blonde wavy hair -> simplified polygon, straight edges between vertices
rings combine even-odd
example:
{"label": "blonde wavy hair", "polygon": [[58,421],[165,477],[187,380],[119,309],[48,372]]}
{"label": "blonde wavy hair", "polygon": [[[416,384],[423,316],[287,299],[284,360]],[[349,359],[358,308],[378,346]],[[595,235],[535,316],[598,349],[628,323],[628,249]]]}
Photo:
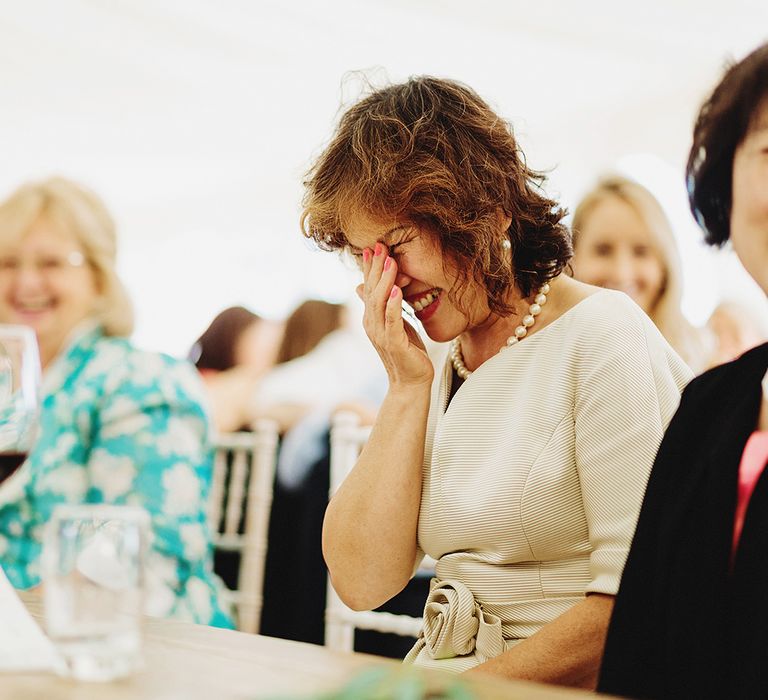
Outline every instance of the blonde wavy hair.
{"label": "blonde wavy hair", "polygon": [[706,366],[708,350],[703,334],[688,322],[682,312],[681,306],[683,290],[682,266],[672,226],[661,205],[649,190],[633,180],[617,175],[611,175],[600,180],[582,199],[574,211],[572,222],[572,230],[574,253],[578,258],[579,235],[591,213],[599,203],[610,197],[616,198],[633,208],[646,224],[653,238],[652,243],[663,269],[662,289],[653,307],[648,314],[662,334],[683,359],[697,372]]}
{"label": "blonde wavy hair", "polygon": [[106,335],[127,337],[132,333],[134,324],[133,308],[126,290],[116,273],[117,237],[115,223],[102,200],[90,190],[65,178],[55,177],[41,181],[26,183],[13,192],[0,206],[0,243],[12,242],[22,238],[37,221],[42,219],[75,237],[82,248],[86,261],[94,272],[99,299],[92,316],[102,327]]}

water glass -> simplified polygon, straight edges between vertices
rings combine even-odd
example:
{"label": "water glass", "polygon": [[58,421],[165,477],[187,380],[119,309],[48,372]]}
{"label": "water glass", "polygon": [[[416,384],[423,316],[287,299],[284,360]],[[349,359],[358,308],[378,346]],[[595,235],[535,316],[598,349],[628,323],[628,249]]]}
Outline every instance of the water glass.
{"label": "water glass", "polygon": [[83,680],[106,681],[126,676],[142,666],[141,624],[143,608],[145,560],[150,518],[144,509],[126,506],[92,505],[61,505],[55,509],[45,531],[42,561],[46,628],[63,659],[60,674]]}

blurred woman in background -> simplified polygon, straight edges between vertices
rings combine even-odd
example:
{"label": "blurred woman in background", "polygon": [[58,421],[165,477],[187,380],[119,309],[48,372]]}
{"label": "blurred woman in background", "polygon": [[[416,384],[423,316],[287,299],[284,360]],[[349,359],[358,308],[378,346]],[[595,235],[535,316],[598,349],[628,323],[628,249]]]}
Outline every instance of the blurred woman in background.
{"label": "blurred woman in background", "polygon": [[[277,346],[280,336],[281,324],[271,323],[242,306],[234,306],[224,310],[217,315],[193,346],[189,357],[204,375],[210,372],[225,371],[236,366],[251,366],[263,370],[273,364]],[[273,327],[277,329],[268,334],[264,330],[264,325]]]}
{"label": "blurred woman in background", "polygon": [[[287,319],[276,366],[258,385],[252,401],[253,416],[277,420],[283,434],[279,451],[270,520],[269,545],[266,558],[261,631],[266,635],[323,644],[326,572],[321,551],[322,520],[328,501],[330,454],[329,434],[332,411],[342,403],[347,410],[355,410],[364,421],[373,421],[386,381],[376,355],[362,332],[350,327],[347,318],[355,313],[344,305],[309,299],[300,304]],[[382,654],[387,650],[379,646],[365,651]]]}
{"label": "blurred woman in background", "polygon": [[303,356],[311,351],[330,333],[342,327],[346,321],[346,310],[343,304],[332,303],[316,299],[308,299],[295,308],[286,321],[283,335],[277,353],[276,363],[281,364]]}
{"label": "blurred woman in background", "polygon": [[150,615],[172,617],[206,624],[232,626],[219,601],[219,589],[212,572],[206,505],[211,469],[208,420],[201,403],[203,391],[192,367],[166,356],[139,351],[127,339],[134,327],[130,301],[115,271],[116,235],[113,220],[98,196],[66,179],[55,178],[22,186],[0,206],[0,322],[31,326],[36,331],[44,373],[39,439],[15,476],[0,487],[0,564],[15,587],[25,589],[40,584],[41,533],[58,503],[105,503],[138,505],[150,512],[153,537],[148,559],[146,612]]}
{"label": "blurred woman in background", "polygon": [[190,350],[189,358],[199,370],[206,386],[214,424],[219,432],[229,432],[239,430],[248,424],[248,405],[258,381],[274,364],[282,332],[282,324],[264,319],[242,306],[228,307],[218,314]]}
{"label": "blurred woman in background", "polygon": [[[334,404],[350,398],[350,388],[366,382],[365,367],[370,358],[350,336],[347,326],[347,310],[345,306],[316,299],[308,299],[303,302],[289,315],[278,351],[276,365],[257,386],[251,398],[249,411],[251,420],[267,418],[277,421],[282,434],[287,432],[311,412],[319,408],[327,409]],[[356,389],[351,391],[352,395],[357,395]],[[339,364],[345,369],[339,371]]]}
{"label": "blurred woman in background", "polygon": [[715,350],[709,361],[712,367],[735,359],[748,350],[768,340],[768,324],[766,320],[767,314],[745,302],[733,300],[724,300],[717,305],[707,321],[707,327],[712,333],[715,344]]}
{"label": "blurred woman in background", "polygon": [[572,262],[574,277],[584,282],[625,292],[648,314],[667,340],[696,373],[707,367],[709,350],[704,335],[688,322],[681,311],[682,289],[682,273],[680,259],[671,224],[658,201],[645,187],[620,175],[602,179],[581,201],[574,212],[572,224],[574,255]]}

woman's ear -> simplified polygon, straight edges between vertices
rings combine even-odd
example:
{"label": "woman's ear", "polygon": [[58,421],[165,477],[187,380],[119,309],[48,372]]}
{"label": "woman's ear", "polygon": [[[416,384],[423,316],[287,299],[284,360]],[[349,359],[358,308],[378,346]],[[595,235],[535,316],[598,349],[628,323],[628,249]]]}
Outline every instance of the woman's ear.
{"label": "woman's ear", "polygon": [[507,231],[509,229],[512,220],[511,217],[506,214],[503,209],[497,209],[497,216],[499,223],[500,230],[502,233]]}

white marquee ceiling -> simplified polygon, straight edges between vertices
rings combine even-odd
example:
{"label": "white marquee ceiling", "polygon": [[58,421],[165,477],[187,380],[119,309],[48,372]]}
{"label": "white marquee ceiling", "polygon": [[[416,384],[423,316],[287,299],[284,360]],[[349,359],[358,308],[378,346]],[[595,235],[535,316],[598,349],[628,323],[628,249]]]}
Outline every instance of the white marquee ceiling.
{"label": "white marquee ceiling", "polygon": [[[24,179],[60,173],[76,177],[103,194],[120,222],[122,254],[121,268],[139,309],[138,339],[146,345],[181,353],[218,309],[241,302],[269,315],[282,315],[305,295],[344,296],[351,287],[350,275],[330,256],[309,252],[297,229],[302,174],[329,135],[341,100],[354,97],[357,83],[348,72],[363,69],[378,79],[426,73],[455,78],[470,84],[513,122],[534,168],[553,168],[549,189],[570,205],[605,168],[634,168],[657,186],[669,185],[670,206],[680,206],[679,180],[696,109],[729,57],[740,57],[768,36],[768,2],[757,1],[648,0],[636,3],[599,0],[532,2],[477,0],[278,2],[191,0],[0,0],[0,191],[6,192]],[[705,311],[688,302],[693,316]]]}

